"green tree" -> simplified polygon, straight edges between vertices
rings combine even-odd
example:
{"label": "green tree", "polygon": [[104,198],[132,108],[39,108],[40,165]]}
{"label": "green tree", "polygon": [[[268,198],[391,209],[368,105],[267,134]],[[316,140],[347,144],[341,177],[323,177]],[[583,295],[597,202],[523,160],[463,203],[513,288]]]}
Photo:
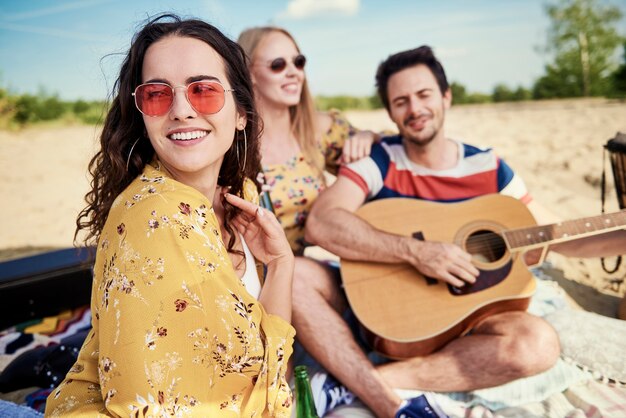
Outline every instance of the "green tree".
{"label": "green tree", "polygon": [[29,94],[25,94],[18,97],[15,101],[15,111],[14,120],[20,124],[25,124],[29,122],[33,122],[39,119],[37,116],[38,112],[38,105],[39,105],[37,97]]}
{"label": "green tree", "polygon": [[40,101],[37,107],[37,116],[40,120],[45,121],[53,120],[58,119],[66,112],[68,106],[63,102],[56,96],[47,97]]}
{"label": "green tree", "polygon": [[553,93],[556,97],[576,96],[594,96],[607,94],[610,85],[607,81],[615,65],[613,59],[615,50],[623,40],[615,27],[622,17],[622,12],[618,7],[609,5],[598,0],[558,0],[556,4],[546,5],[546,11],[551,21],[548,36],[547,52],[554,52],[555,62],[546,67],[546,74],[538,81],[533,93],[535,97]]}
{"label": "green tree", "polygon": [[467,95],[466,102],[464,103],[473,104],[477,104],[488,103],[492,102],[492,98],[491,95],[482,93],[471,93]]}
{"label": "green tree", "polygon": [[13,117],[14,109],[13,103],[8,93],[4,88],[0,88],[0,129],[7,127],[10,123]]}
{"label": "green tree", "polygon": [[23,125],[29,123],[54,120],[59,118],[66,113],[68,105],[60,100],[57,95],[50,96],[43,90],[36,95],[26,94],[20,95],[15,98],[14,108],[15,112],[13,119],[19,124]]}
{"label": "green tree", "polygon": [[622,97],[626,97],[626,42],[624,42],[623,47],[624,48],[623,55],[623,62],[619,68],[615,72],[612,76],[613,89],[610,96]]}
{"label": "green tree", "polygon": [[492,98],[494,102],[498,102],[513,101],[513,91],[507,86],[503,84],[499,84],[494,87],[494,89],[492,94]]}
{"label": "green tree", "polygon": [[451,89],[453,103],[458,104],[462,104],[467,103],[467,94],[465,86],[457,82],[452,82],[450,85],[450,91]]}
{"label": "green tree", "polygon": [[521,86],[519,86],[513,93],[513,100],[518,101],[532,100],[532,94],[530,90]]}
{"label": "green tree", "polygon": [[382,101],[377,93],[375,91],[375,93],[371,95],[368,99],[370,108],[373,109],[380,109],[384,107]]}
{"label": "green tree", "polygon": [[72,107],[73,112],[78,115],[84,113],[89,110],[90,105],[86,102],[83,100],[78,99],[80,100],[75,101]]}
{"label": "green tree", "polygon": [[578,83],[578,78],[561,65],[547,65],[545,69],[547,73],[539,79],[534,85],[532,94],[534,99],[560,98],[581,96],[580,86]]}
{"label": "green tree", "polygon": [[368,110],[376,108],[381,108],[382,104],[377,95],[361,97],[342,95],[338,96],[316,96],[315,99],[316,108],[325,111],[330,109],[347,110]]}

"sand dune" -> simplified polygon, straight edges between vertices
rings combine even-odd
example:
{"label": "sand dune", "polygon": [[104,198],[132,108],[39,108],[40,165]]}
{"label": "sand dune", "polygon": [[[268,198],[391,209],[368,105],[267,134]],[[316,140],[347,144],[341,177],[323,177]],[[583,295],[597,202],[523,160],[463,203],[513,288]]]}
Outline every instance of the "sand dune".
{"label": "sand dune", "polygon": [[[478,145],[494,147],[503,158],[522,175],[534,197],[564,219],[600,214],[600,183],[603,161],[603,145],[618,131],[626,132],[626,103],[613,102],[602,99],[590,99],[489,105],[453,106],[448,115],[446,129],[447,135]],[[96,147],[98,128],[82,126],[48,128],[36,127],[17,132],[0,132],[0,196],[3,202],[0,208],[0,250],[30,246],[45,247],[71,246],[76,215],[84,206],[83,197],[89,188],[86,166]],[[610,315],[614,310],[619,296],[624,294],[626,287],[617,282],[626,275],[626,265],[613,275],[606,274],[599,268],[599,260],[567,260],[551,255],[550,260],[564,272],[568,284],[577,283],[581,286],[569,288],[570,295],[583,292],[578,300],[585,308],[594,309],[591,305],[585,306],[586,301],[599,296],[598,306],[609,303],[604,313]],[[384,110],[368,112],[346,112],[354,126],[376,130],[395,129]],[[618,210],[610,173],[608,177],[607,211]]]}

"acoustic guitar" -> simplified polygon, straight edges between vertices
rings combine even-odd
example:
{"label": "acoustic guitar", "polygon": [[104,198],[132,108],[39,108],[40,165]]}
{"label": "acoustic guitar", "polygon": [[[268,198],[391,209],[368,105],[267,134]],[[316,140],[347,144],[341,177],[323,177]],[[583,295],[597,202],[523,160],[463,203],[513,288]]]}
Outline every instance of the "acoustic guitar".
{"label": "acoustic guitar", "polygon": [[480,197],[458,203],[436,203],[407,198],[394,198],[377,200],[363,206],[355,213],[377,229],[422,240],[455,243],[473,256],[473,263],[481,271],[476,283],[457,288],[444,282],[423,276],[409,263],[395,264],[341,260],[342,279],[349,304],[363,327],[365,337],[376,351],[388,357],[399,359],[426,355],[437,350],[454,338],[470,330],[474,324],[489,315],[510,310],[525,310],[535,290],[535,281],[523,260],[524,251],[543,248],[542,260],[548,245],[626,228],[626,215],[624,211],[548,225],[538,226],[525,204],[514,198],[495,194]]}

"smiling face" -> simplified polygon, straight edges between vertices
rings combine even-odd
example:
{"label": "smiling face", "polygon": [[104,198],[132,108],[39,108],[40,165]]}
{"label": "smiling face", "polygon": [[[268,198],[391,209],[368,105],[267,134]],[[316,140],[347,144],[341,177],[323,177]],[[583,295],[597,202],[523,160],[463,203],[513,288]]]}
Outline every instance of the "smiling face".
{"label": "smiling face", "polygon": [[[271,31],[259,42],[252,59],[251,74],[258,100],[263,104],[278,107],[293,106],[299,103],[305,78],[304,69],[297,69],[293,62],[294,58],[300,54],[299,50],[291,38],[279,31]],[[275,58],[284,58],[288,65],[280,72],[271,71],[270,64]]]}
{"label": "smiling face", "polygon": [[222,84],[226,90],[231,89],[226,73],[223,59],[213,48],[203,41],[194,38],[175,36],[169,36],[156,42],[149,47],[145,55],[142,70],[142,83],[156,82],[166,83],[175,88],[174,100],[170,109],[164,116],[142,116],[149,139],[160,161],[174,178],[186,184],[195,186],[216,182],[224,155],[232,145],[236,129],[241,129],[245,124],[245,118],[238,113],[232,92],[225,92],[224,106],[219,112],[209,115],[200,114],[191,106],[186,97],[186,86],[193,81],[216,81]]}
{"label": "smiling face", "polygon": [[443,138],[443,124],[446,110],[451,106],[451,94],[449,90],[442,94],[433,73],[426,65],[420,64],[415,66],[407,68],[392,75],[389,79],[388,85],[389,115],[396,124],[402,137],[410,143],[420,146],[424,146],[436,139]]}

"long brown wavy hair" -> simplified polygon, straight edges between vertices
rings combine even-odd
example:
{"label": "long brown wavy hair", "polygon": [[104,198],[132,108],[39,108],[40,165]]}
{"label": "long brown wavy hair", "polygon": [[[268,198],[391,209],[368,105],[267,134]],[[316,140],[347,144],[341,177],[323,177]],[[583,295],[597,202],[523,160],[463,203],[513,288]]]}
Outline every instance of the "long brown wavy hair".
{"label": "long brown wavy hair", "polygon": [[[322,154],[320,153],[316,136],[316,124],[315,105],[308,84],[307,79],[305,77],[299,103],[289,108],[290,115],[291,127],[293,133],[300,146],[301,150],[308,160],[313,162],[320,175],[324,168],[324,159]],[[278,32],[283,34],[292,40],[298,52],[301,52],[299,47],[292,35],[286,30],[282,28],[274,26],[263,26],[250,28],[245,30],[239,35],[238,42],[247,54],[248,62],[249,65],[253,65],[254,55],[259,45],[264,38],[271,33]]]}
{"label": "long brown wavy hair", "polygon": [[[203,21],[194,19],[183,19],[173,14],[162,14],[148,20],[134,36],[111,93],[112,100],[110,109],[105,119],[100,141],[100,149],[90,162],[91,190],[85,197],[87,205],[80,213],[76,222],[75,241],[81,229],[87,231],[86,243],[91,244],[99,238],[114,200],[143,170],[156,153],[146,135],[142,116],[135,106],[132,93],[136,87],[142,83],[141,76],[143,62],[146,51],[154,43],[168,36],[190,37],[203,41],[213,48],[224,60],[226,75],[231,86],[238,111],[247,118],[245,130],[247,141],[239,140],[235,131],[233,144],[225,155],[219,172],[218,185],[229,188],[231,193],[242,197],[244,178],[255,180],[260,166],[259,139],[262,127],[255,106],[254,95],[245,53],[237,43],[229,39],[213,26]],[[230,222],[239,210],[223,200],[225,215],[224,226],[230,235],[228,250],[232,251],[235,240]],[[240,167],[238,155],[245,162],[245,167]]]}

